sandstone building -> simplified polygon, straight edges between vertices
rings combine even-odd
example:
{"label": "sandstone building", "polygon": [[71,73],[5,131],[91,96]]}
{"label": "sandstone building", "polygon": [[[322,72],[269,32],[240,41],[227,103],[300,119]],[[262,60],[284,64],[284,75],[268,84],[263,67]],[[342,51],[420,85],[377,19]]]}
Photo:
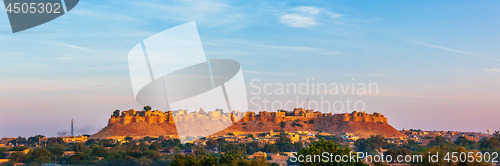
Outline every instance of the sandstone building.
{"label": "sandstone building", "polygon": [[112,115],[108,122],[108,126],[119,124],[124,125],[136,122],[141,122],[143,121],[149,124],[158,123],[156,124],[167,123],[179,123],[202,119],[214,121],[229,122],[235,123],[239,122],[244,123],[257,120],[263,122],[268,121],[277,124],[286,121],[294,121],[298,120],[303,121],[307,121],[322,117],[329,117],[334,121],[370,122],[387,124],[387,118],[379,113],[370,114],[363,112],[354,111],[351,113],[336,114],[328,113],[322,113],[318,111],[308,110],[301,108],[296,108],[292,111],[279,110],[275,112],[260,111],[257,115],[253,112],[248,112],[244,113],[236,110],[231,113],[225,113],[221,110],[212,111],[207,113],[202,108],[197,112],[189,112],[186,110],[168,111],[164,112],[156,110],[152,111],[136,111],[133,109],[121,112],[121,116],[114,116]]}

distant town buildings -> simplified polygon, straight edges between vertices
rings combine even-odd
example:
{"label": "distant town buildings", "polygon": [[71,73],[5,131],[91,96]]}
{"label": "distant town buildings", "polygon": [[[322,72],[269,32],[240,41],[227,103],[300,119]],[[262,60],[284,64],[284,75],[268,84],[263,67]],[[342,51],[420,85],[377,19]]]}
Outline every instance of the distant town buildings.
{"label": "distant town buildings", "polygon": [[466,138],[469,140],[475,141],[479,141],[484,138],[491,137],[491,135],[490,134],[486,134],[479,132],[472,132],[450,131],[432,131],[412,130],[414,129],[408,130],[405,129],[401,130],[402,133],[408,136],[407,140],[412,140],[423,145],[423,146],[427,146],[431,141],[435,140],[435,137],[440,136],[441,136],[446,139],[453,141],[457,140],[460,137]]}
{"label": "distant town buildings", "polygon": [[87,136],[65,136],[67,137],[62,137],[63,141],[66,143],[71,143],[86,142],[87,140]]}

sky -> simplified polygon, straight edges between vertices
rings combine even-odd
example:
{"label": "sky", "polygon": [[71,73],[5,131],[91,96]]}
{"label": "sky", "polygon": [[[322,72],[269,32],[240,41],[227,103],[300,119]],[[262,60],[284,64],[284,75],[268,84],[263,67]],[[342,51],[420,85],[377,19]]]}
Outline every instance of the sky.
{"label": "sky", "polygon": [[[143,1],[115,0],[103,1],[90,0],[81,2],[68,13],[48,23],[17,33],[12,33],[6,12],[0,12],[0,137],[32,136],[38,134],[49,136],[67,135],[72,117],[75,123],[75,134],[93,134],[106,126],[108,119],[114,110],[142,109],[143,105],[135,101],[128,69],[128,52],[139,42],[157,33],[182,24],[195,21],[207,59],[231,59],[240,63],[246,83],[250,110],[255,111],[285,109],[290,110],[309,99],[311,107],[322,112],[333,112],[325,108],[315,107],[312,102],[353,100],[352,104],[358,101],[363,103],[365,109],[349,107],[332,113],[338,113],[362,110],[368,113],[379,112],[387,117],[389,123],[397,129],[445,130],[486,132],[487,128],[493,131],[500,130],[500,46],[500,18],[499,1],[382,1],[225,1],[221,0],[193,1]],[[329,94],[323,93],[279,94],[280,84],[313,84],[362,85],[377,84],[377,91],[370,94],[362,95],[350,93]],[[264,107],[264,99],[277,105]],[[288,100],[294,100],[292,104],[282,106]]]}

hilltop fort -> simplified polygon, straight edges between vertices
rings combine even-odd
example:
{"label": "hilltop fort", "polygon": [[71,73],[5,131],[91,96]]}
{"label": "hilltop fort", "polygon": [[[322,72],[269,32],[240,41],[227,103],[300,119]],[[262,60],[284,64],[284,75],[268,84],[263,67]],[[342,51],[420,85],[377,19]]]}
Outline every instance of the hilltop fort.
{"label": "hilltop fort", "polygon": [[225,113],[221,110],[212,111],[207,113],[202,109],[198,112],[189,113],[188,110],[183,110],[171,111],[163,112],[158,110],[150,111],[151,110],[145,111],[136,111],[133,109],[127,111],[123,111],[120,116],[116,116],[112,115],[108,122],[108,126],[117,124],[126,125],[131,123],[144,122],[151,124],[155,123],[159,124],[164,123],[176,123],[187,122],[192,121],[198,119],[208,119],[212,121],[220,121],[224,122],[232,120],[234,123],[234,117],[242,114],[237,111],[233,111],[233,113]]}
{"label": "hilltop fort", "polygon": [[275,130],[298,131],[315,131],[326,132],[335,134],[346,132],[355,134],[360,137],[368,137],[371,135],[381,135],[385,137],[400,137],[404,135],[388,124],[387,118],[379,113],[374,113],[370,114],[363,112],[354,111],[350,113],[333,114],[300,108],[296,108],[292,111],[280,110],[275,112],[261,111],[257,113],[253,112],[244,112],[234,111],[230,113],[226,113],[221,110],[206,112],[202,109],[191,112],[187,110],[168,111],[164,112],[157,110],[152,111],[148,110],[136,111],[132,109],[111,116],[106,127],[91,137],[92,139],[115,138],[120,138],[128,136],[133,136],[137,137],[167,135],[174,137],[179,137],[183,135],[196,136],[221,135],[232,132],[266,132]]}
{"label": "hilltop fort", "polygon": [[379,113],[367,114],[369,113],[353,111],[352,113],[335,114],[329,113],[322,113],[318,111],[308,110],[301,108],[296,108],[292,111],[279,110],[275,112],[260,111],[257,115],[253,112],[248,112],[244,113],[236,111],[229,113],[225,113],[221,110],[212,111],[207,113],[202,109],[198,112],[193,112],[189,113],[188,110],[183,110],[162,112],[157,110],[153,111],[136,111],[133,109],[127,111],[123,111],[120,116],[116,116],[112,115],[108,122],[108,126],[117,124],[126,125],[131,123],[144,122],[151,124],[155,123],[159,124],[164,123],[176,123],[188,122],[199,119],[208,119],[206,120],[225,122],[230,121],[233,123],[237,123],[236,119],[241,119],[240,122],[245,123],[249,121],[257,121],[264,122],[268,121],[277,124],[288,121],[307,121],[323,117],[329,117],[333,121],[341,121],[345,122],[349,121],[358,122],[368,122],[383,123],[387,124],[387,118]]}

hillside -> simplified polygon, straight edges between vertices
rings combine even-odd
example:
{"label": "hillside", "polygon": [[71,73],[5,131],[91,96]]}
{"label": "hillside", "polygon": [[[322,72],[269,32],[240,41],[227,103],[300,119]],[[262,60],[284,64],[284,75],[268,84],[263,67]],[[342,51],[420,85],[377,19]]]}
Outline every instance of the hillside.
{"label": "hillside", "polygon": [[91,139],[118,138],[123,138],[127,136],[132,136],[135,138],[141,138],[146,136],[157,137],[161,135],[178,135],[177,128],[181,131],[180,135],[187,135],[194,136],[198,135],[205,136],[213,134],[216,135],[223,135],[227,133],[238,132],[266,132],[283,129],[287,131],[318,131],[336,134],[340,134],[344,132],[353,133],[357,136],[363,138],[371,137],[369,135],[380,135],[387,138],[404,137],[405,135],[401,133],[387,123],[377,122],[347,121],[340,121],[331,116],[329,117],[320,117],[305,121],[296,120],[290,121],[284,121],[285,124],[283,128],[277,123],[269,121],[261,121],[255,120],[242,122],[242,120],[232,125],[230,121],[215,121],[207,119],[199,119],[187,122],[173,123],[147,123],[143,121],[139,122],[129,123],[125,125],[121,124],[115,124],[107,126],[97,133],[90,137]]}
{"label": "hillside", "polygon": [[371,122],[364,122],[342,121],[331,121],[327,118],[319,118],[312,121],[312,125],[309,121],[287,121],[285,127],[281,129],[280,125],[276,125],[271,122],[265,122],[251,121],[244,123],[238,123],[227,128],[215,134],[216,135],[223,135],[227,133],[236,132],[268,132],[268,131],[284,129],[286,131],[318,131],[335,134],[341,134],[344,132],[349,133],[353,133],[357,136],[361,138],[367,138],[371,135],[380,135],[389,138],[404,137],[406,136],[388,124]]}
{"label": "hillside", "polygon": [[154,124],[149,124],[145,122],[138,122],[136,123],[132,123],[125,125],[117,124],[119,125],[109,125],[90,137],[90,139],[122,139],[128,136],[132,136],[135,139],[144,137],[148,136],[153,137],[157,137],[161,135],[167,135],[176,134],[177,132],[175,125],[170,123]]}

